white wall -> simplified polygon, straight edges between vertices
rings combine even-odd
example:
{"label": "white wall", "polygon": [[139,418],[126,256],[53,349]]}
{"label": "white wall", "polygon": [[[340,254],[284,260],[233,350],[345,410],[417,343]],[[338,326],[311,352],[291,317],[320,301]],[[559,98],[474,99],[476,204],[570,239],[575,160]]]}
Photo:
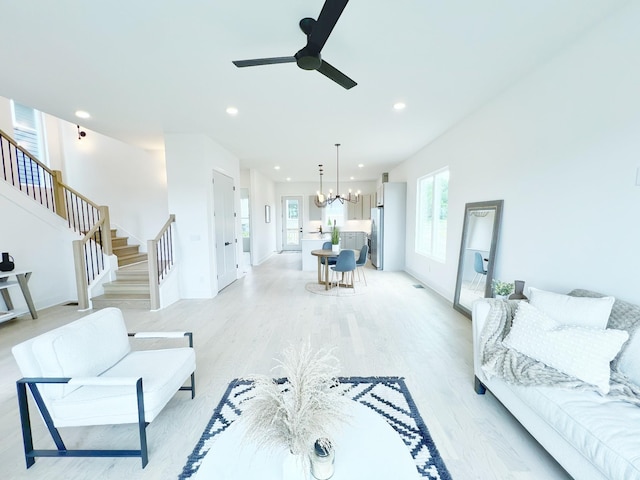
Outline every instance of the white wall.
{"label": "white wall", "polygon": [[[251,258],[252,265],[258,265],[262,263],[277,251],[276,243],[276,233],[277,201],[275,191],[275,183],[256,170],[251,169],[250,172],[250,202]],[[271,223],[265,223],[265,205],[271,206]]]}
{"label": "white wall", "polygon": [[[239,193],[240,179],[239,160],[218,144],[205,135],[187,134],[166,134],[165,138],[166,160],[168,187],[168,203],[170,211],[176,215],[176,259],[180,264],[179,270],[181,298],[210,298],[216,296],[218,291],[215,240],[215,225],[213,213],[213,170],[218,171],[232,178],[236,187],[235,202],[235,212],[240,213],[240,198]],[[240,234],[240,215],[236,219],[236,239]],[[238,241],[236,257],[240,259],[242,242]]]}
{"label": "white wall", "polygon": [[10,100],[4,97],[0,97],[0,129],[13,138],[13,123],[10,104]]}
{"label": "white wall", "polygon": [[[111,222],[120,228],[120,232],[132,237],[146,250],[146,241],[155,237],[168,218],[169,213],[167,202],[167,184],[164,152],[149,152],[83,128],[87,135],[78,141],[77,126],[58,119],[58,141],[61,150],[60,157],[61,164],[58,168],[63,172],[63,180],[71,187],[98,204],[109,206]],[[56,140],[49,135],[50,152],[55,149]],[[55,156],[50,161],[54,162]]]}
{"label": "white wall", "polygon": [[[496,278],[503,280],[522,279],[531,285],[558,291],[586,288],[618,296],[623,299],[640,303],[637,274],[640,270],[640,225],[636,217],[640,202],[640,186],[635,186],[637,169],[640,165],[640,97],[638,87],[640,83],[640,4],[631,1],[625,8],[608,18],[545,64],[391,172],[392,181],[408,180],[407,235],[407,270],[449,299],[453,298],[465,203],[504,198],[504,211],[496,265]],[[446,263],[442,264],[416,254],[414,245],[415,223],[416,178],[445,166],[450,166],[449,219]]]}
{"label": "white wall", "polygon": [[[77,299],[72,247],[72,241],[79,238],[69,230],[65,221],[36,202],[30,200],[20,191],[4,181],[0,181],[0,252],[8,252],[14,257],[15,269],[32,271],[29,287],[32,298],[37,309],[43,308]],[[20,309],[26,306],[19,287],[12,287],[9,291],[15,308]],[[0,311],[5,309],[4,302],[0,298]]]}

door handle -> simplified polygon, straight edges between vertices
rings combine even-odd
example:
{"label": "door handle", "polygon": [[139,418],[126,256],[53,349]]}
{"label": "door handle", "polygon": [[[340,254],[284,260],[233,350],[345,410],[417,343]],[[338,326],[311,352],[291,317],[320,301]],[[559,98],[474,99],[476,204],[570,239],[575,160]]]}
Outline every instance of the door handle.
{"label": "door handle", "polygon": [[232,244],[229,242],[225,242],[225,244],[223,245],[228,246]]}

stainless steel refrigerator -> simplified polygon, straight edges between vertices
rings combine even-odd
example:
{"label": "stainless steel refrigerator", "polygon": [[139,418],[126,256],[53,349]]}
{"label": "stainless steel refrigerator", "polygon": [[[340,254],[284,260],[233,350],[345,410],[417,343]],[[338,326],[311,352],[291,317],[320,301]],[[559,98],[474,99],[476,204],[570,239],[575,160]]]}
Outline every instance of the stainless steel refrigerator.
{"label": "stainless steel refrigerator", "polygon": [[406,183],[399,182],[382,183],[382,192],[378,199],[378,207],[371,210],[371,264],[379,270],[388,270],[392,271],[405,270],[406,217]]}

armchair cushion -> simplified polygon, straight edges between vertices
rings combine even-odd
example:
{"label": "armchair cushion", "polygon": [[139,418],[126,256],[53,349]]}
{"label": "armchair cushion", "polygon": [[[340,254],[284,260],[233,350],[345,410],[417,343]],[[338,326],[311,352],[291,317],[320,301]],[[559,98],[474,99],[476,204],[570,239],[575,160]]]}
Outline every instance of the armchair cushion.
{"label": "armchair cushion", "polygon": [[[143,378],[145,421],[152,422],[162,409],[181,387],[184,381],[195,369],[195,354],[192,348],[170,348],[159,350],[144,350],[132,352],[99,377],[104,379],[136,376]],[[50,411],[55,424],[60,427],[129,423],[137,423],[136,400],[136,390],[129,385],[110,386],[85,385],[50,404]]]}

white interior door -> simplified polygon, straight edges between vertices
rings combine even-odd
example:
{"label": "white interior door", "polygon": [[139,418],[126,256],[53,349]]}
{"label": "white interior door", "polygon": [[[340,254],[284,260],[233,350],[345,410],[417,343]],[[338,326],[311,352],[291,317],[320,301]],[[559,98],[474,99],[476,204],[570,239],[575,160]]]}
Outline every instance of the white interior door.
{"label": "white interior door", "polygon": [[234,190],[233,179],[223,174],[213,171],[214,206],[215,225],[218,292],[237,279],[236,243],[235,226]]}
{"label": "white interior door", "polygon": [[302,222],[302,206],[303,196],[288,196],[282,198],[282,205],[283,219],[282,226],[283,230],[282,239],[282,250],[301,250],[301,241],[303,225]]}

